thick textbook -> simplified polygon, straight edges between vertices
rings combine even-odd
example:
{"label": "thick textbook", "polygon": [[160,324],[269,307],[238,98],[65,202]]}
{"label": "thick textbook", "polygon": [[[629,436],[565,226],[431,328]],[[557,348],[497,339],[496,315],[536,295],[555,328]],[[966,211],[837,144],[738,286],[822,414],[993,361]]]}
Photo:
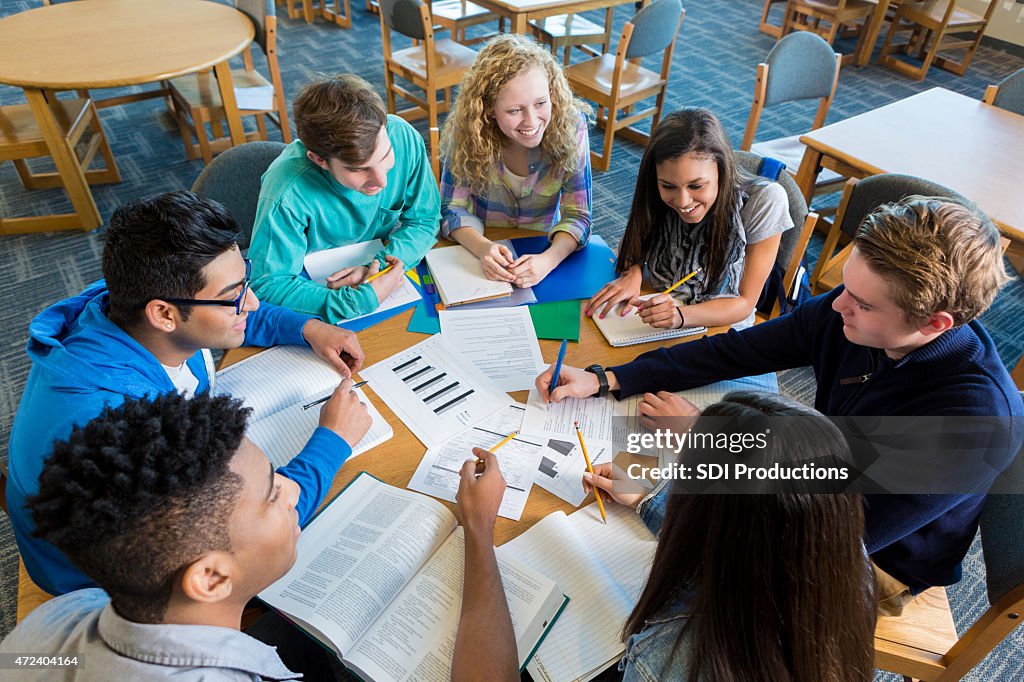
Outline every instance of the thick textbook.
{"label": "thick textbook", "polygon": [[[454,515],[443,505],[422,494],[392,487],[363,472],[312,520],[299,539],[297,562],[286,575],[258,596],[338,655],[347,667],[367,681],[450,681],[452,657],[461,607],[464,571],[464,535]],[[499,547],[496,552],[516,636],[520,669],[524,668],[539,644],[569,600],[554,582],[512,558]]]}

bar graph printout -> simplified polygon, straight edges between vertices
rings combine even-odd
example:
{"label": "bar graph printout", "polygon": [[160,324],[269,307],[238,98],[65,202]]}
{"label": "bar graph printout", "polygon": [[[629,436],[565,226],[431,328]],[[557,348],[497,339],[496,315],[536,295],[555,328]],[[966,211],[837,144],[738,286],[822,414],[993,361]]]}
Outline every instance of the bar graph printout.
{"label": "bar graph printout", "polygon": [[493,386],[487,378],[444,343],[441,335],[435,335],[385,360],[364,369],[359,373],[426,447],[436,447],[507,405],[508,397]]}

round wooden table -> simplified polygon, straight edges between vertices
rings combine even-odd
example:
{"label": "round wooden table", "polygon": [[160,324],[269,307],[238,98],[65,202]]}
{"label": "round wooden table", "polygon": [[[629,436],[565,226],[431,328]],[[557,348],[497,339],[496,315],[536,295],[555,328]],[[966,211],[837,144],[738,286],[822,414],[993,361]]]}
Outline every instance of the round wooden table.
{"label": "round wooden table", "polygon": [[81,224],[76,227],[93,229],[102,223],[82,168],[62,140],[61,129],[52,107],[57,91],[116,87],[160,81],[212,68],[216,75],[233,145],[245,142],[244,131],[236,103],[228,60],[246,48],[255,36],[252,21],[232,7],[204,0],[90,0],[37,8],[0,19],[0,83],[22,87]]}

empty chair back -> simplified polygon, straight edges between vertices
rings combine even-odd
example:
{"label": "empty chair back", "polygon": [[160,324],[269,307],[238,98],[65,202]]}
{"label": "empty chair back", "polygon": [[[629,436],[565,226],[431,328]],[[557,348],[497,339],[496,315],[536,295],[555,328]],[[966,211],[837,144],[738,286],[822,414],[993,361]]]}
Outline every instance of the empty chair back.
{"label": "empty chair back", "polygon": [[244,251],[248,248],[254,224],[262,176],[273,160],[281,154],[287,145],[274,141],[257,141],[244,144],[227,150],[213,160],[201,173],[192,186],[192,191],[204,199],[212,199],[224,205],[236,221],[242,233],[238,247]]}
{"label": "empty chair back", "polygon": [[1024,68],[1022,68],[998,84],[998,90],[992,103],[993,105],[1019,114],[1024,115]]}
{"label": "empty chair back", "polygon": [[635,27],[625,55],[627,60],[662,52],[672,44],[679,25],[682,8],[680,0],[657,0],[640,10],[630,21]]}
{"label": "empty chair back", "polygon": [[841,231],[852,238],[864,218],[880,205],[898,201],[909,195],[921,195],[948,198],[972,206],[974,205],[960,194],[940,184],[913,176],[898,174],[881,174],[865,178],[857,182],[852,191],[840,224]]}
{"label": "empty chair back", "polygon": [[980,524],[989,604],[993,604],[1012,589],[1024,583],[1024,448],[1022,448],[1008,468],[998,477],[986,501],[981,517]]}
{"label": "empty chair back", "polygon": [[269,16],[276,16],[276,9],[275,0],[235,0],[235,7],[247,16],[253,22],[255,29],[255,41],[266,54],[267,50],[267,43],[266,18]]}
{"label": "empty chair back", "polygon": [[419,40],[425,40],[426,38],[420,13],[420,7],[422,3],[418,0],[380,0],[379,5],[380,15],[387,27],[408,37]]}
{"label": "empty chair back", "polygon": [[836,55],[832,47],[818,35],[808,32],[789,33],[776,43],[765,60],[769,67],[764,106],[805,99],[829,98],[831,94],[837,67]]}
{"label": "empty chair back", "polygon": [[[785,266],[789,263],[800,236],[801,230],[809,212],[806,202],[793,177],[783,169],[776,181],[785,189],[789,203],[789,211],[794,227],[782,233],[777,256],[776,263]],[[752,152],[736,151],[735,155],[738,167],[752,175],[758,176],[758,172],[763,156]]]}

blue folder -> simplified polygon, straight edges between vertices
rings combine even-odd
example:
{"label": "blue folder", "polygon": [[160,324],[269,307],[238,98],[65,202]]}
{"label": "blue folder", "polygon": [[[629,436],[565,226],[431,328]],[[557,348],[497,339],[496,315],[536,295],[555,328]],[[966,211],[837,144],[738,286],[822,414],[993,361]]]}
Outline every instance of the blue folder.
{"label": "blue folder", "polygon": [[[616,258],[611,249],[599,235],[592,234],[586,246],[582,249],[571,254],[542,281],[532,287],[538,303],[590,298],[606,284],[616,278],[614,266]],[[542,253],[550,245],[547,235],[512,239],[511,242],[518,255]]]}

